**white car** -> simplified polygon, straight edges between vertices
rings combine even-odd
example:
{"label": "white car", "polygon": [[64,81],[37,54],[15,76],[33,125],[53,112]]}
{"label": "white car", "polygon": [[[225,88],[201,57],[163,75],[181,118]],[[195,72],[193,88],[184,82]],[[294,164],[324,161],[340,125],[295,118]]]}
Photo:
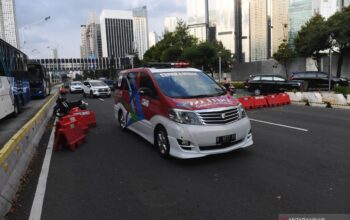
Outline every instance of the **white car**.
{"label": "white car", "polygon": [[79,93],[83,92],[82,83],[79,81],[74,81],[70,83],[69,88],[70,93],[72,93],[79,92]]}
{"label": "white car", "polygon": [[99,80],[89,80],[84,82],[83,83],[83,96],[85,97],[89,96],[90,97],[102,97],[100,96],[110,97],[111,95],[111,90],[108,86],[108,85],[103,82]]}

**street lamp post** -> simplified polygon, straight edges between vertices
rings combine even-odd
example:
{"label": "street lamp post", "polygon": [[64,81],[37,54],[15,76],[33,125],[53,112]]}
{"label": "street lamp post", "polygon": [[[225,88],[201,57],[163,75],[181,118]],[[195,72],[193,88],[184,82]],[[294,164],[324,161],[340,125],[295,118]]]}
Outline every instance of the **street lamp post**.
{"label": "street lamp post", "polygon": [[[20,35],[22,39],[19,44],[20,49],[24,50],[24,44],[25,46],[26,42],[24,39],[24,30],[30,28],[32,26],[40,24],[41,22],[45,22],[49,20],[50,18],[51,20],[51,16],[48,16],[44,18],[37,21],[23,26],[19,29]],[[22,41],[22,46],[21,44]]]}
{"label": "street lamp post", "polygon": [[329,49],[329,70],[328,85],[328,91],[332,90],[331,89],[331,84],[332,68],[332,45]]}
{"label": "street lamp post", "polygon": [[221,60],[221,55],[219,55],[219,82],[221,82],[222,78],[222,73]]}
{"label": "street lamp post", "polygon": [[328,85],[328,89],[330,92],[331,88],[331,84],[332,72],[332,56],[333,48],[336,43],[336,41],[333,37],[333,33],[332,33],[329,38],[330,42],[329,55],[329,70]]}

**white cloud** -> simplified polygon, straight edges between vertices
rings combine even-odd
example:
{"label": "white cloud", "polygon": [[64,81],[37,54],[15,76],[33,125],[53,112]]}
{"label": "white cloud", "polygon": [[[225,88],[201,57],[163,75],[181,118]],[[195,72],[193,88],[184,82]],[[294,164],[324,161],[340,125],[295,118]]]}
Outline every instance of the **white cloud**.
{"label": "white cloud", "polygon": [[[16,1],[17,19],[19,29],[23,31],[24,39],[26,42],[24,50],[31,58],[48,58],[52,57],[52,51],[46,47],[50,46],[51,48],[58,46],[59,57],[63,58],[80,57],[80,25],[85,24],[89,13],[95,11],[98,16],[103,9],[108,9],[129,10],[135,7],[146,5],[148,10],[149,22],[149,31],[155,31],[160,35],[163,30],[163,21],[166,16],[176,16],[184,19],[186,15],[186,1],[182,0],[169,1],[167,0],[80,0],[29,0],[31,1],[24,0],[22,1]],[[43,22],[44,17],[51,16],[50,20]],[[20,27],[30,25],[25,29]]]}

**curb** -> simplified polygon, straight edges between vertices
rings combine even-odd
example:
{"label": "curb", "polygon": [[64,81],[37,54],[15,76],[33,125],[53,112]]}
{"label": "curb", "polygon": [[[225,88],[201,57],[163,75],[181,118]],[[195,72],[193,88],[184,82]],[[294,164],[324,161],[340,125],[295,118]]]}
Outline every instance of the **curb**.
{"label": "curb", "polygon": [[7,214],[12,205],[12,200],[16,193],[20,183],[21,178],[27,169],[29,163],[45,129],[47,124],[53,113],[52,107],[59,93],[56,93],[47,101],[35,115],[15,134],[9,140],[0,151],[0,219]]}

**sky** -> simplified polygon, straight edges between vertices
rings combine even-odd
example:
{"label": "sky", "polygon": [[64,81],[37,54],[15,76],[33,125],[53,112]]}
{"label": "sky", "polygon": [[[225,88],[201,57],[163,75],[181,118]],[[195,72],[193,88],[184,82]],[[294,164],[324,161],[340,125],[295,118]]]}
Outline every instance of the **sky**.
{"label": "sky", "polygon": [[[80,32],[80,25],[86,24],[87,19],[90,12],[94,12],[99,16],[103,9],[120,10],[130,10],[137,7],[147,6],[149,31],[156,31],[158,35],[162,34],[164,28],[163,23],[165,17],[178,17],[184,20],[186,19],[186,0],[15,0],[16,7],[17,25],[20,42],[21,50],[25,52],[31,59],[40,58],[53,58],[52,48],[58,48],[58,58],[65,58],[80,57],[80,47],[81,43]],[[44,18],[50,16],[46,22]]]}

